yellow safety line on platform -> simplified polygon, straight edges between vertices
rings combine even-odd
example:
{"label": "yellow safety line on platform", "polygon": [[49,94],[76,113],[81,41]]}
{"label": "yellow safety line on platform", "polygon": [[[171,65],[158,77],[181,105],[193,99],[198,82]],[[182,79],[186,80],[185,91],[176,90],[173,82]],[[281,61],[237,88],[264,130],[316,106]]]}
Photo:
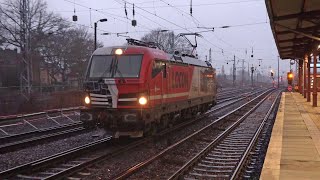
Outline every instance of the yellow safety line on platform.
{"label": "yellow safety line on platform", "polygon": [[274,126],[272,132],[272,137],[271,137],[267,153],[266,158],[264,162],[263,170],[261,174],[260,179],[267,179],[265,180],[274,179],[279,179],[280,173],[280,165],[282,144],[283,130],[284,113],[285,101],[285,95],[286,94],[282,93],[280,104],[278,110],[277,115]]}

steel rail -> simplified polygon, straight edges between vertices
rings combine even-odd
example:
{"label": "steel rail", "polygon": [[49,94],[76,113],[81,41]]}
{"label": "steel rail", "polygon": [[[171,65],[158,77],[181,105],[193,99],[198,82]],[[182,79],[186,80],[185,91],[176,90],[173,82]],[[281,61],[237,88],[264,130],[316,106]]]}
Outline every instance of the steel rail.
{"label": "steel rail", "polygon": [[220,100],[225,99],[225,96],[229,96],[228,95],[236,93],[251,90],[249,89],[234,89],[231,91],[224,92],[218,93],[217,94],[217,100]]}
{"label": "steel rail", "polygon": [[51,109],[40,112],[31,113],[27,114],[19,114],[3,116],[0,116],[0,122],[3,121],[10,120],[14,120],[22,118],[31,117],[35,116],[42,115],[49,113],[66,112],[71,111],[80,110],[84,108],[83,106],[81,106],[77,107],[64,108],[58,109]]}
{"label": "steel rail", "polygon": [[[102,155],[75,166],[70,167],[64,170],[54,174],[49,177],[43,178],[46,179],[57,179],[62,178],[79,171],[85,167],[89,166],[90,165],[95,164],[103,160],[113,157],[126,151],[148,142],[152,141],[152,139],[151,138],[147,138],[142,140],[116,150],[113,152]],[[196,119],[186,123],[182,123],[169,129],[157,134],[155,138],[159,137],[164,136],[164,135],[186,126],[197,120],[201,119],[199,118]],[[213,113],[225,107],[230,105],[232,103],[225,105],[211,111],[211,113]],[[252,95],[253,95],[260,92],[252,92],[251,96]],[[247,97],[243,97],[238,100],[239,101],[243,99]]]}
{"label": "steel rail", "polygon": [[282,91],[280,91],[277,95],[277,96],[274,101],[266,115],[261,124],[257,130],[255,134],[250,143],[241,159],[236,168],[230,179],[237,179],[237,178],[241,172],[241,171],[245,164],[245,162],[247,159],[249,155],[249,154],[256,143],[266,123],[269,118],[270,115],[275,108],[279,99],[280,95]]}
{"label": "steel rail", "polygon": [[[133,174],[149,164],[154,161],[158,159],[164,155],[168,152],[172,150],[183,143],[199,134],[210,127],[222,121],[227,117],[242,109],[251,104],[272,90],[269,89],[250,101],[234,110],[226,114],[215,121],[209,124],[197,131],[186,137],[174,144],[163,150],[154,156],[151,157],[146,160],[139,163],[133,166],[119,174],[113,177],[112,179],[123,179],[127,178]],[[249,112],[244,115],[248,116],[249,114]]]}
{"label": "steel rail", "polygon": [[[126,146],[122,148],[118,149],[113,152],[102,155],[72,167],[67,168],[64,170],[60,172],[54,174],[48,177],[44,178],[53,179],[64,177],[80,170],[85,167],[89,166],[89,165],[97,163],[100,161],[104,160],[109,157],[111,157],[124,152],[125,151],[129,149],[131,149],[139,145],[143,144],[152,140],[151,138],[147,138],[140,141],[139,141],[132,145]],[[40,160],[23,165],[21,166],[25,168],[16,167],[3,172],[0,172],[0,176],[9,177],[26,172],[33,172],[37,170],[37,169],[44,168],[49,165],[52,165],[53,162],[57,162],[60,160],[55,158],[57,156],[55,155],[54,155],[50,158],[44,158],[44,160]],[[210,110],[207,114],[213,113],[227,106],[227,105],[220,107],[217,109]],[[175,131],[178,128],[174,127],[170,129],[172,130],[167,132],[167,133]],[[33,169],[31,170],[25,167],[30,167],[31,163]],[[76,152],[72,152],[74,153],[74,157],[78,157],[75,154],[77,154]],[[189,123],[182,126],[179,127],[181,128],[191,123]],[[69,157],[70,159],[70,155],[64,155],[64,157]],[[62,152],[64,153],[59,153],[62,154],[68,154],[68,152]],[[245,98],[247,97],[241,97],[239,101]],[[253,95],[259,92],[253,92],[252,95]],[[56,158],[60,158],[59,154]],[[78,155],[81,156],[81,153],[78,153]],[[228,104],[229,105],[233,103]],[[160,136],[162,135],[157,135]],[[41,163],[36,163],[39,162]]]}
{"label": "steel rail", "polygon": [[229,127],[221,134],[217,137],[211,142],[202,150],[198,153],[191,159],[186,163],[178,170],[172,175],[167,179],[173,180],[171,179],[178,179],[193,165],[217,144],[226,137],[242,122],[255,110],[273,93],[271,92],[265,97],[257,104],[251,109],[247,112],[233,124]]}
{"label": "steel rail", "polygon": [[52,133],[57,131],[61,131],[66,129],[73,128],[80,126],[83,124],[81,121],[78,121],[78,122],[66,124],[59,126],[54,126],[52,127],[35,130],[30,131],[23,133],[10,135],[2,137],[0,137],[0,142],[4,144],[4,143],[8,143],[18,141],[22,139],[29,138],[29,137],[38,136],[47,133]]}
{"label": "steel rail", "polygon": [[[68,126],[61,126],[53,128],[46,129],[40,130],[42,131],[31,132],[15,135],[3,138],[0,138],[0,141],[7,141],[7,143],[1,144],[0,147],[0,153],[4,153],[18,149],[23,147],[23,148],[31,146],[35,144],[39,144],[42,142],[69,135],[82,132],[86,130],[84,127],[79,127],[83,124],[81,123],[77,123],[73,124],[68,124]],[[28,136],[33,136],[31,137],[26,137],[22,139],[23,135]],[[22,140],[17,140],[17,139],[21,139]],[[6,138],[10,138],[10,140],[8,139]]]}
{"label": "steel rail", "polygon": [[242,100],[246,99],[248,97],[252,96],[261,92],[262,91],[258,91],[256,92],[252,92],[251,94],[247,95],[244,97],[234,97],[235,101],[225,104],[221,106],[216,106],[206,112],[198,117],[197,117],[192,120],[181,123],[177,125],[171,129],[165,130],[157,134],[156,136],[161,136],[165,135],[169,131],[174,131],[172,130],[181,128],[198,121],[204,118],[221,110],[241,101]]}
{"label": "steel rail", "polygon": [[0,172],[0,177],[5,178],[9,178],[21,173],[28,172],[33,172],[39,169],[43,168],[47,166],[52,165],[58,162],[62,162],[72,158],[73,157],[81,155],[82,153],[95,148],[102,145],[106,145],[106,143],[111,141],[112,136],[110,136],[103,139],[74,148],[54,155],[47,157],[28,163],[19,166]]}

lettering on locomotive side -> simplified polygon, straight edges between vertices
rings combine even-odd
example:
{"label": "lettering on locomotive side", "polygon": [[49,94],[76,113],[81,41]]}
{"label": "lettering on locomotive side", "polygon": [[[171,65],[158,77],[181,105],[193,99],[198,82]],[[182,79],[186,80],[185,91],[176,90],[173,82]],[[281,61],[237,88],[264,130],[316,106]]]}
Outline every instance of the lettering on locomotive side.
{"label": "lettering on locomotive side", "polygon": [[187,88],[188,86],[188,76],[187,72],[185,72],[173,71],[171,74],[171,88]]}

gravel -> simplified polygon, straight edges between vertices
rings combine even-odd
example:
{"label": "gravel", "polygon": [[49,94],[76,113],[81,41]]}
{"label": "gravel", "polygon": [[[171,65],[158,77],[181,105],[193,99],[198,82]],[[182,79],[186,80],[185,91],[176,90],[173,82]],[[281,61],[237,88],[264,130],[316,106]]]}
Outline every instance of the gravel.
{"label": "gravel", "polygon": [[[219,112],[212,115],[205,119],[198,121],[193,124],[176,131],[176,132],[172,133],[165,138],[153,143],[149,143],[143,146],[140,146],[134,149],[130,150],[130,153],[125,153],[109,160],[108,159],[108,163],[102,163],[96,167],[102,167],[93,171],[91,176],[84,177],[84,179],[109,179],[128,168],[157,153],[183,138],[200,129],[210,123],[216,120],[216,119],[219,115],[227,112],[231,109],[238,107],[248,100],[243,100],[233,104],[231,108],[219,110]],[[182,161],[186,156],[186,154],[191,155],[193,154],[189,152],[182,153],[177,153],[176,156],[181,156]],[[215,131],[213,127],[212,129],[211,138],[216,137],[219,131]],[[191,143],[187,143],[181,148],[186,150],[194,144]],[[165,172],[165,169],[170,169],[174,166],[166,165],[159,173],[160,175],[161,171]],[[218,129],[224,129],[229,125],[220,125]],[[137,179],[146,178],[142,176],[137,177]],[[147,175],[150,170],[146,170]],[[175,161],[174,163],[179,163],[179,161]],[[161,161],[157,161],[157,163],[161,163]],[[168,162],[171,159],[168,157]],[[152,177],[157,179],[159,177]],[[209,138],[208,136],[203,138]]]}
{"label": "gravel", "polygon": [[93,135],[95,135],[99,132],[95,131],[91,131],[93,132],[87,132],[82,134],[51,142],[19,150],[3,154],[0,154],[0,171],[3,171],[7,169],[12,168],[16,166],[21,165],[25,163],[33,161],[65,151],[85,144],[90,143],[94,141],[103,138],[101,137],[93,137]]}
{"label": "gravel", "polygon": [[[206,147],[208,143],[215,139],[220,133],[213,127],[204,132],[198,137],[192,141],[189,141],[185,143],[166,155],[164,158],[162,157],[158,160],[152,163],[145,168],[131,176],[130,179],[143,179],[167,178],[177,170],[197,153]],[[256,127],[253,130],[257,128],[259,124],[263,119],[267,112],[267,111],[271,105],[272,101],[267,99],[264,103],[260,106],[241,123],[236,129],[244,129],[248,130],[250,126],[251,127]],[[224,127],[218,126],[222,129],[226,128],[234,122],[230,123],[223,124]],[[253,132],[251,131],[248,133],[250,134]]]}
{"label": "gravel", "polygon": [[[24,117],[25,121],[21,119],[19,120],[12,120],[11,126],[7,126],[3,127],[3,125],[10,125],[9,123],[3,124],[0,128],[2,129],[10,135],[19,134],[28,132],[36,130],[36,128],[42,129],[52,127],[73,123],[79,121],[79,115],[75,115],[75,113],[73,112],[66,112],[65,115],[72,119],[73,120],[71,120],[66,117],[61,116],[60,113],[54,113],[50,114],[50,117],[54,117],[51,119],[46,117],[48,116],[44,115],[38,115],[30,117],[25,118]],[[0,137],[5,135],[4,133],[0,131]]]}

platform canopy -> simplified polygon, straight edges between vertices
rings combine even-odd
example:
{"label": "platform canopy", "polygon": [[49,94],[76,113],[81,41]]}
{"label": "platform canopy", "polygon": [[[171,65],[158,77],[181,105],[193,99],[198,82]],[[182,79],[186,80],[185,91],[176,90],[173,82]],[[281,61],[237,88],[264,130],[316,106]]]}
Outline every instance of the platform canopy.
{"label": "platform canopy", "polygon": [[310,53],[314,49],[320,44],[320,0],[265,0],[267,9],[269,15],[271,27],[273,34],[281,59],[301,59],[306,53]]}

